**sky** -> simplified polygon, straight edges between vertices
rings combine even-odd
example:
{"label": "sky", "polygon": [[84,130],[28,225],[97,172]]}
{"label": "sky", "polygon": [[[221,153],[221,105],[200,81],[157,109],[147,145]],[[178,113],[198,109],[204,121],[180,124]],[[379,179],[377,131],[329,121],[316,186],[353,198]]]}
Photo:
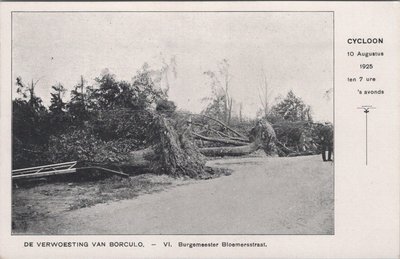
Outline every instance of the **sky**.
{"label": "sky", "polygon": [[259,95],[259,89],[265,74],[270,92],[270,102],[292,90],[305,102],[311,106],[314,119],[318,121],[333,121],[333,105],[332,98],[324,98],[325,92],[333,87],[333,22],[331,13],[289,13],[285,12],[227,13],[101,13],[13,13],[13,78],[21,76],[24,82],[40,80],[37,85],[36,92],[48,106],[52,84],[60,83],[70,90],[78,83],[81,75],[90,83],[106,69],[116,75],[117,79],[130,81],[145,62],[153,69],[159,69],[163,62],[175,57],[176,63],[176,77],[169,75],[169,96],[179,108],[199,113],[207,104],[203,98],[211,96],[210,83],[204,71],[217,71],[217,64],[226,58],[230,64],[229,72],[232,76],[230,87],[232,97],[237,104],[242,103],[244,115],[253,119],[261,106]]}

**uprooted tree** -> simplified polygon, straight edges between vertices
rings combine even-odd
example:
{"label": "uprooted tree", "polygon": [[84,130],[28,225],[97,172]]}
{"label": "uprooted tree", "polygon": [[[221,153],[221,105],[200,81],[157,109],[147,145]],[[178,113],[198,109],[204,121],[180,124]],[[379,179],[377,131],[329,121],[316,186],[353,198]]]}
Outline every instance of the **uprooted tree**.
{"label": "uprooted tree", "polygon": [[[273,127],[265,120],[258,120],[256,124],[248,134],[247,136],[235,130],[216,119],[206,116],[208,118],[220,124],[225,132],[213,129],[207,125],[207,129],[204,131],[212,131],[218,134],[221,137],[207,137],[198,133],[193,133],[195,138],[213,143],[217,143],[224,144],[224,146],[217,146],[200,148],[200,152],[206,156],[240,156],[252,153],[259,149],[263,149],[268,154],[275,153],[275,143],[276,137]],[[197,122],[197,126],[202,125]]]}
{"label": "uprooted tree", "polygon": [[[222,121],[203,114],[202,116],[208,118],[209,122],[202,121],[192,123],[197,127],[194,136],[200,142],[200,147],[207,146],[200,150],[206,155],[212,156],[235,155],[244,155],[253,152],[261,147],[252,137],[259,127],[258,125],[265,125],[265,128],[260,132],[273,136],[269,142],[273,143],[270,148],[265,148],[265,143],[266,139],[258,138],[257,142],[262,143],[264,151],[269,155],[276,154],[280,156],[293,156],[317,154],[320,150],[319,128],[321,124],[312,122],[311,109],[302,99],[295,95],[293,91],[289,91],[287,95],[269,109],[263,101],[263,113],[262,120],[255,122],[256,126],[250,129],[248,123],[241,120],[239,124],[235,125],[238,128],[247,128],[248,129],[238,134],[237,130],[232,130],[232,125],[228,126],[224,125]],[[263,100],[267,98],[267,90],[265,89],[264,96]],[[218,123],[212,123],[213,121]]]}
{"label": "uprooted tree", "polygon": [[[77,160],[89,165],[106,165],[122,168],[127,167],[140,168],[160,173],[164,173],[175,176],[181,176],[186,175],[192,177],[199,176],[205,172],[205,162],[204,158],[188,138],[184,129],[167,116],[151,111],[144,110],[139,112],[117,109],[119,110],[109,110],[101,116],[97,123],[83,130],[76,130],[50,139],[48,156],[53,161],[59,161],[63,159]],[[107,133],[113,131],[112,135]],[[120,123],[120,127],[115,126]]]}
{"label": "uprooted tree", "polygon": [[[157,173],[162,173],[175,176],[188,176],[194,178],[201,177],[210,173],[210,169],[205,166],[205,156],[234,156],[248,154],[258,149],[271,150],[275,136],[271,126],[260,121],[254,128],[250,138],[241,142],[243,146],[234,146],[199,148],[194,144],[194,138],[198,138],[192,129],[193,125],[187,120],[188,116],[173,116],[155,111],[145,110],[140,111],[113,109],[101,114],[96,122],[82,130],[77,130],[51,138],[49,147],[48,156],[52,162],[68,159],[81,161],[91,165],[105,165],[123,168],[138,168]],[[223,143],[224,139],[220,139],[219,143]]]}

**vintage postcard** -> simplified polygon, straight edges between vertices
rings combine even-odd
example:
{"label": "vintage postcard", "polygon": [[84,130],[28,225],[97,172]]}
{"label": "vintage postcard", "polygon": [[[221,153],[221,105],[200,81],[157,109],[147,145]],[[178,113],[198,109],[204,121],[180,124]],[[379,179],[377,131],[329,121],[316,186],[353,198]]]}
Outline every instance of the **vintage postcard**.
{"label": "vintage postcard", "polygon": [[1,3],[1,170],[1,197],[0,258],[173,258],[399,258],[399,235],[400,63],[399,2],[306,2],[141,2]]}

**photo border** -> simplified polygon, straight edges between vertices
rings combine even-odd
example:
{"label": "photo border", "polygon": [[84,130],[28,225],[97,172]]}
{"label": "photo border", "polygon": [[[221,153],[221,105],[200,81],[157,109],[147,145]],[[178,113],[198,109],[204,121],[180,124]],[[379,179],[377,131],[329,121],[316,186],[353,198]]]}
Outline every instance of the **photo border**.
{"label": "photo border", "polygon": [[[257,11],[228,11],[224,10],[216,11],[202,11],[198,10],[186,11],[156,10],[140,11],[103,11],[77,10],[63,11],[36,10],[32,11],[10,11],[11,27],[11,73],[10,77],[11,81],[11,114],[10,118],[11,122],[11,138],[13,134],[13,104],[12,106],[13,96],[12,86],[13,78],[13,14],[16,13],[332,13],[332,32],[333,36],[332,41],[332,66],[333,110],[334,145],[334,151],[336,154],[335,145],[336,147],[335,107],[335,37],[335,11]],[[44,234],[22,233],[13,233],[12,224],[12,219],[13,209],[12,207],[13,197],[12,193],[14,188],[12,178],[12,174],[10,175],[11,181],[10,209],[11,217],[10,226],[11,224],[10,235],[13,236],[335,236],[336,210],[336,198],[335,191],[336,171],[335,166],[336,160],[333,158],[333,199],[334,197],[333,206],[333,234],[191,234],[114,234]],[[13,142],[11,139],[11,169],[12,171]]]}

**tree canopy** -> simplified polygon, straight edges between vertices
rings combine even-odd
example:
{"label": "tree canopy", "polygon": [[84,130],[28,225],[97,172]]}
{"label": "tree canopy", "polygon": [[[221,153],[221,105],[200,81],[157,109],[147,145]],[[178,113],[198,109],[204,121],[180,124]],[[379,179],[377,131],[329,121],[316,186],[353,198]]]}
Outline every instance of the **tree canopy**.
{"label": "tree canopy", "polygon": [[288,121],[292,122],[301,121],[305,121],[312,122],[311,108],[309,105],[305,104],[303,100],[294,94],[294,93],[291,89],[287,94],[285,98],[276,104],[272,106],[271,110],[268,116],[269,121],[273,122],[282,121]]}

